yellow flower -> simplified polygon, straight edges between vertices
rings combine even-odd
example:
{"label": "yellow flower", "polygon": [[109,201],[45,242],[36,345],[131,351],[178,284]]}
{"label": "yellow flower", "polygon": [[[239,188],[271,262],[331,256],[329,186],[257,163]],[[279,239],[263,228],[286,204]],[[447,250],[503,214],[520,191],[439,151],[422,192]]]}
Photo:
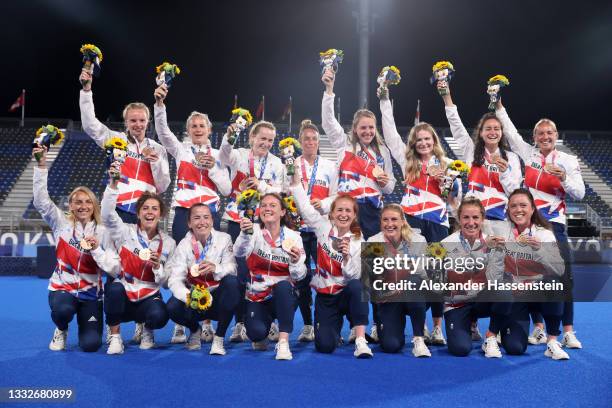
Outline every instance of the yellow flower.
{"label": "yellow flower", "polygon": [[297,208],[295,204],[295,201],[293,196],[289,196],[284,198],[285,203],[289,212],[293,213],[297,213]]}
{"label": "yellow flower", "polygon": [[113,148],[114,148],[122,150],[127,150],[127,142],[123,139],[119,137],[112,137],[114,138],[107,139],[105,142],[104,146],[106,149]]}
{"label": "yellow flower", "polygon": [[395,74],[395,78],[393,80],[389,81],[390,84],[395,85],[399,84],[399,83],[401,79],[400,70],[395,66],[385,66],[381,71],[379,75],[380,76],[382,76],[385,72],[386,71],[391,71]]}
{"label": "yellow flower", "polygon": [[502,86],[506,86],[509,85],[509,80],[506,76],[498,74],[492,77],[488,80],[488,85],[498,84]]}
{"label": "yellow flower", "polygon": [[436,242],[435,243],[429,244],[427,248],[427,254],[435,258],[442,259],[446,256],[447,252],[445,248],[440,244],[440,243]]}
{"label": "yellow flower", "polygon": [[251,125],[253,121],[253,118],[250,112],[246,109],[240,108],[236,108],[231,111],[232,116],[233,115],[237,115],[242,117],[247,121],[248,125]]}
{"label": "yellow flower", "polygon": [[193,309],[204,311],[210,307],[212,303],[212,296],[207,288],[203,285],[197,284],[191,288],[191,292],[187,294],[186,301],[187,306]]}
{"label": "yellow flower", "polygon": [[241,193],[237,200],[237,204],[240,204],[244,202],[248,202],[253,199],[254,199],[259,202],[260,196],[260,195],[258,191],[253,189],[247,189]]}
{"label": "yellow flower", "polygon": [[454,160],[454,161],[450,163],[449,168],[452,170],[458,171],[458,172],[467,174],[470,170],[466,163],[460,160]]}
{"label": "yellow flower", "polygon": [[444,69],[449,69],[450,71],[454,71],[454,68],[451,62],[447,61],[439,61],[435,63],[432,68],[432,72],[435,72]]}
{"label": "yellow flower", "polygon": [[52,145],[58,145],[63,140],[65,136],[63,132],[58,128],[53,125],[50,124],[43,126],[36,131],[36,137],[38,138],[43,132],[51,136],[49,140]]}
{"label": "yellow flower", "polygon": [[343,57],[343,52],[342,50],[332,49],[328,49],[327,51],[321,52],[319,53],[321,58],[328,57],[334,55],[334,54],[338,56],[339,57]]}
{"label": "yellow flower", "polygon": [[156,67],[156,73],[158,73],[158,74],[163,70],[165,70],[171,68],[173,69],[176,75],[180,74],[180,69],[176,64],[172,64],[168,62],[164,61],[162,64]]}
{"label": "yellow flower", "polygon": [[198,309],[202,310],[203,311],[207,310],[211,305],[212,303],[212,297],[208,289],[205,287],[201,285],[196,285],[197,289],[202,292],[202,296],[200,298],[198,302]]}
{"label": "yellow flower", "polygon": [[60,129],[56,128],[57,134],[57,135],[56,139],[52,141],[53,146],[54,145],[57,145],[61,143],[65,136],[63,132]]}
{"label": "yellow flower", "polygon": [[288,147],[289,145],[293,145],[297,149],[301,149],[301,146],[299,142],[295,139],[291,137],[286,137],[288,138],[282,139],[279,143],[279,148],[282,149]]}
{"label": "yellow flower", "polygon": [[364,252],[364,256],[381,257],[385,255],[385,248],[383,243],[367,243],[366,246],[366,251]]}
{"label": "yellow flower", "polygon": [[92,44],[85,44],[81,47],[80,52],[84,54],[88,51],[92,51],[94,53],[98,56],[100,62],[102,61],[103,57],[101,50],[96,46]]}

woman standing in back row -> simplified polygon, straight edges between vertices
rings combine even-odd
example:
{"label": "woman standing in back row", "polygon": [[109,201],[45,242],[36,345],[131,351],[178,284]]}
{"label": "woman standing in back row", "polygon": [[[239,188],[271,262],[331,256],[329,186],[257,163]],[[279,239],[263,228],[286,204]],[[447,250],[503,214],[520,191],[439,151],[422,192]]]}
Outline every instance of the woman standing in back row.
{"label": "woman standing in back row", "polygon": [[[496,115],[501,121],[512,150],[516,152],[525,164],[525,176],[524,185],[534,197],[537,208],[546,221],[550,222],[566,266],[565,270],[566,283],[571,284],[572,274],[570,266],[570,256],[566,223],[566,197],[581,201],[585,194],[585,185],[580,171],[580,167],[576,157],[556,149],[558,134],[556,125],[551,119],[542,118],[534,125],[533,136],[536,147],[525,142],[510,119],[500,99],[497,104]],[[582,348],[582,344],[577,338],[574,331],[574,308],[573,299],[564,303],[562,320],[563,328],[563,336],[561,344],[570,348]],[[543,329],[543,320],[541,315],[537,313],[531,316],[536,326],[529,340],[531,344],[547,343],[546,335]]]}

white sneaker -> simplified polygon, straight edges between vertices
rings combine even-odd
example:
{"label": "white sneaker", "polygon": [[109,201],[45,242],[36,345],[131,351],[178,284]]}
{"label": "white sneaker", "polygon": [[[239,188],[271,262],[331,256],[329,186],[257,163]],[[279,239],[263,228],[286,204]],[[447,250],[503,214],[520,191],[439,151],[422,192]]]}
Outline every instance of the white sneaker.
{"label": "white sneaker", "polygon": [[142,332],[144,325],[144,323],[136,323],[135,328],[135,330],[133,336],[131,340],[133,343],[138,344],[141,342],[142,336]]}
{"label": "white sneaker", "polygon": [[141,340],[139,348],[145,350],[147,350],[155,347],[154,334],[153,330],[151,330],[147,328],[143,325],[142,337]]}
{"label": "white sneaker", "polygon": [[230,342],[243,342],[248,340],[244,323],[237,323],[234,327],[232,332],[230,336]]}
{"label": "white sneaker", "polygon": [[350,333],[348,339],[348,343],[350,344],[355,342],[356,338],[356,333],[355,328],[351,328]]}
{"label": "white sneaker", "polygon": [[367,340],[363,337],[357,337],[355,340],[355,347],[354,356],[358,358],[369,358],[373,357],[373,353],[367,344]]}
{"label": "white sneaker", "polygon": [[290,350],[288,341],[284,339],[283,340],[279,340],[275,347],[276,351],[276,355],[275,359],[278,360],[292,360],[292,354]]}
{"label": "white sneaker", "polygon": [[201,338],[201,340],[207,343],[213,342],[213,338],[215,334],[215,331],[211,323],[202,323]]}
{"label": "white sneaker", "polygon": [[191,332],[185,346],[188,350],[200,350],[201,348],[201,329],[198,328],[198,330],[194,332]]}
{"label": "white sneaker", "polygon": [[377,331],[377,326],[374,324],[371,328],[370,332],[370,336],[372,340],[372,341],[377,343],[379,340],[378,334]]}
{"label": "white sneaker", "polygon": [[123,354],[124,352],[124,347],[122,339],[121,334],[111,334],[109,344],[107,350],[107,354],[111,355],[118,354]]}
{"label": "white sneaker", "polygon": [[471,337],[472,341],[480,341],[482,340],[482,336],[477,325],[472,325],[471,328]]}
{"label": "white sneaker", "polygon": [[110,344],[111,338],[111,330],[109,325],[107,324],[105,325],[106,331],[106,339],[105,337],[106,344]]}
{"label": "white sneaker", "polygon": [[268,336],[268,340],[273,341],[278,341],[279,339],[279,330],[278,326],[275,322],[271,322],[273,323],[271,324]]}
{"label": "white sneaker", "polygon": [[431,334],[426,324],[424,326],[423,337],[426,344],[431,344]]}
{"label": "white sneaker", "polygon": [[224,347],[224,338],[219,336],[214,335],[213,338],[211,348],[209,354],[212,355],[225,355],[226,351]]}
{"label": "white sneaker", "polygon": [[61,351],[65,349],[66,345],[66,341],[67,337],[68,329],[67,329],[63,331],[57,328],[55,328],[54,333],[52,340],[49,345],[49,349],[53,351]]}
{"label": "white sneaker", "polygon": [[501,333],[498,333],[496,336],[496,341],[498,344],[499,345],[503,344],[502,343]]}
{"label": "white sneaker", "polygon": [[547,343],[547,348],[544,354],[545,356],[550,357],[554,360],[568,360],[569,356],[561,347],[561,343],[555,340],[552,340]]}
{"label": "white sneaker", "polygon": [[175,324],[171,341],[172,344],[177,344],[186,343],[187,341],[187,337],[185,331],[185,327],[181,325],[177,324]]}
{"label": "white sneaker", "polygon": [[564,333],[562,340],[562,345],[568,348],[575,349],[579,349],[583,348],[581,343],[577,338],[574,331],[569,331]]}
{"label": "white sneaker", "polygon": [[412,352],[415,357],[431,357],[431,355],[430,351],[424,341],[424,337],[415,337],[412,339],[413,347]]}
{"label": "white sneaker", "polygon": [[547,343],[547,339],[546,332],[541,328],[537,326],[536,325],[532,333],[528,338],[528,343],[534,345],[542,344],[546,344]]}
{"label": "white sneaker", "polygon": [[441,326],[434,326],[434,328],[432,332],[431,333],[431,343],[435,345],[446,345],[446,341],[442,332]]}
{"label": "white sneaker", "polygon": [[314,327],[311,325],[305,325],[302,330],[299,336],[298,337],[298,341],[303,342],[310,342],[314,341]]}
{"label": "white sneaker", "polygon": [[502,356],[499,346],[497,342],[496,336],[491,336],[486,338],[482,345],[482,349],[485,353],[485,357],[490,358],[501,358]]}
{"label": "white sneaker", "polygon": [[257,351],[266,351],[268,347],[268,340],[266,339],[263,340],[258,342],[252,342],[252,348]]}

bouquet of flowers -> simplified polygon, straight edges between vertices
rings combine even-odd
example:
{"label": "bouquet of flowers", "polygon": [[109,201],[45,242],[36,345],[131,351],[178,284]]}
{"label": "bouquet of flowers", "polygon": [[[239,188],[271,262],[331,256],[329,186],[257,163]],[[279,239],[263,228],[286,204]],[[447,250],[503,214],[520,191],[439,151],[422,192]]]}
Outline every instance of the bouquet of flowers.
{"label": "bouquet of flowers", "polygon": [[490,96],[490,100],[488,108],[490,111],[494,111],[496,103],[498,100],[498,96],[501,88],[509,85],[509,81],[507,77],[503,75],[495,75],[488,80],[487,85],[487,92]]}
{"label": "bouquet of flowers", "polygon": [[196,284],[191,286],[190,291],[187,295],[186,304],[187,307],[198,311],[204,311],[208,309],[212,304],[213,300],[212,296],[209,290],[203,285]]}
{"label": "bouquet of flowers", "polygon": [[427,274],[430,280],[437,283],[441,283],[445,281],[445,273],[444,268],[442,262],[446,256],[447,250],[438,242],[434,242],[427,245],[426,254],[429,257],[440,262],[434,262],[433,267],[427,267]]}
{"label": "bouquet of flowers", "polygon": [[279,142],[280,155],[283,163],[285,164],[287,171],[287,175],[291,176],[295,174],[295,157],[299,154],[301,147],[299,141],[291,137],[287,137]]}
{"label": "bouquet of flowers", "polygon": [[171,82],[176,75],[180,74],[180,68],[176,64],[172,64],[164,61],[162,64],[156,67],[156,73],[158,74],[156,78],[156,82],[157,86],[165,84],[169,87],[171,86]]}
{"label": "bouquet of flowers", "polygon": [[295,203],[295,199],[292,195],[284,197],[284,200],[291,222],[290,228],[298,232],[301,225],[301,218],[298,210]]}
{"label": "bouquet of flowers", "polygon": [[[255,212],[259,204],[260,200],[260,194],[257,190],[251,189],[247,189],[240,194],[237,200],[237,207],[239,211],[244,211],[244,217],[250,219],[248,220],[254,221],[255,216]],[[247,234],[252,234],[253,232],[252,228],[247,231]]]}
{"label": "bouquet of flowers", "polygon": [[[51,145],[59,145],[64,138],[64,133],[58,128],[52,125],[48,124],[48,125],[43,126],[36,131],[36,136],[32,144],[32,147],[45,147],[49,149]],[[35,154],[35,158],[38,162],[41,158],[41,154],[37,153]]]}
{"label": "bouquet of flowers", "polygon": [[440,183],[441,196],[446,199],[452,189],[454,181],[458,177],[464,177],[468,175],[470,171],[469,166],[464,162],[460,160],[455,160],[451,162],[447,168],[442,180]]}
{"label": "bouquet of flowers", "polygon": [[339,68],[339,64],[342,62],[344,54],[342,50],[333,49],[329,49],[326,51],[319,53],[320,57],[320,65],[322,68],[322,75],[327,69],[331,69],[335,74]]}
{"label": "bouquet of flowers", "polygon": [[233,145],[236,141],[239,134],[249,126],[253,123],[253,118],[251,114],[248,110],[241,108],[236,108],[231,111],[232,115],[229,122],[234,124],[236,128],[235,132],[229,135],[228,142]]}
{"label": "bouquet of flowers", "polygon": [[381,71],[377,79],[377,83],[379,84],[378,93],[381,94],[387,90],[389,85],[395,85],[399,84],[400,80],[401,80],[400,71],[397,67],[393,66],[385,66]]}
{"label": "bouquet of flowers", "polygon": [[80,48],[80,52],[83,54],[83,69],[97,77],[99,76],[101,69],[100,64],[103,58],[101,50],[96,46],[92,44],[85,44]]}
{"label": "bouquet of flowers", "polygon": [[369,242],[362,246],[362,258],[377,258],[385,256],[386,252],[385,244],[381,242],[377,242],[369,243]]}
{"label": "bouquet of flowers", "polygon": [[[127,155],[127,142],[123,139],[119,137],[113,137],[106,140],[104,144],[104,147],[107,158],[107,164],[110,169],[113,162],[124,163]],[[120,180],[120,173],[113,171],[112,176],[113,180]]]}
{"label": "bouquet of flowers", "polygon": [[[450,80],[454,74],[455,70],[451,62],[447,61],[438,61],[433,65],[432,70],[433,75],[430,79],[431,84],[443,83],[446,85]],[[440,95],[446,95],[448,91],[447,91],[446,86],[438,90]]]}

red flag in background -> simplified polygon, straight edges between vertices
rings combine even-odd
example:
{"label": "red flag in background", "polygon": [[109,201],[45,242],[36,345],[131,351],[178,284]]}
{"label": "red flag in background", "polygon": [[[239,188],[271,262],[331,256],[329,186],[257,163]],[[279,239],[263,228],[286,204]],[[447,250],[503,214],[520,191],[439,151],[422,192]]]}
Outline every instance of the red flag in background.
{"label": "red flag in background", "polygon": [[262,98],[259,105],[258,106],[255,115],[257,120],[265,120],[265,96],[262,96]]}
{"label": "red flag in background", "polygon": [[281,116],[281,121],[287,120],[290,116],[292,112],[292,99],[293,98],[289,97],[289,100],[283,111],[282,118]]}
{"label": "red flag in background", "polygon": [[414,126],[418,125],[420,122],[420,98],[417,102],[417,106],[415,116],[414,122]]}
{"label": "red flag in background", "polygon": [[22,92],[16,100],[11,106],[9,109],[9,112],[13,112],[19,108],[20,107],[25,106],[25,90],[22,91]]}

